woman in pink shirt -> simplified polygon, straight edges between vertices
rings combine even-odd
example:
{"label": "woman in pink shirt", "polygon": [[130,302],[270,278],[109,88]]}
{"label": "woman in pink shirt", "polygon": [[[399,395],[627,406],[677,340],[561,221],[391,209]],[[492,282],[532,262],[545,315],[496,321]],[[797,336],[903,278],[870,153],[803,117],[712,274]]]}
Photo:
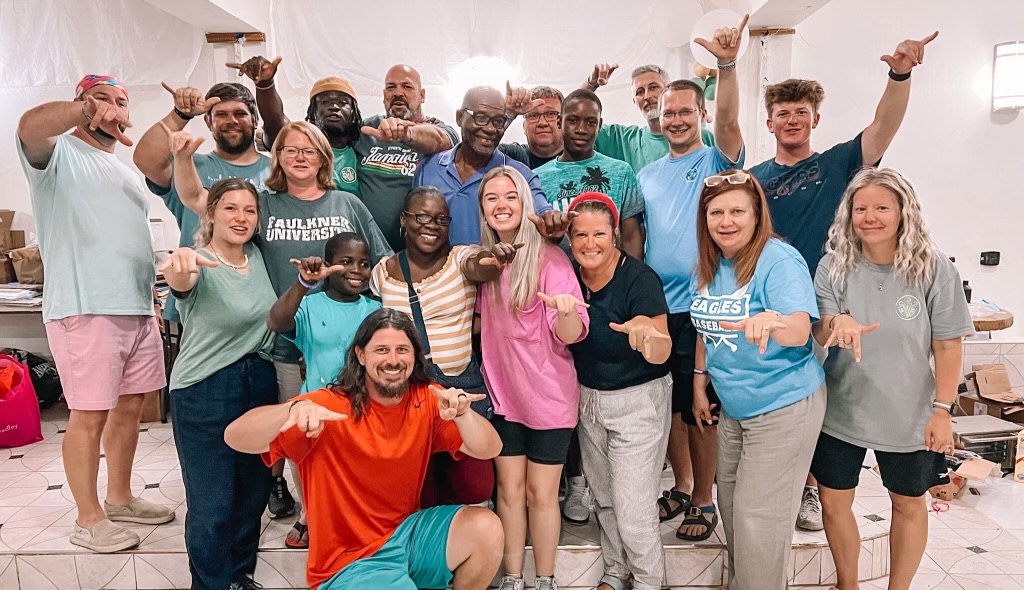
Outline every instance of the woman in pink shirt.
{"label": "woman in pink shirt", "polygon": [[504,574],[499,590],[522,590],[527,522],[531,535],[539,590],[557,590],[553,577],[555,555],[560,532],[560,515],[557,496],[559,480],[573,430],[577,422],[580,391],[569,345],[585,338],[590,321],[572,265],[560,247],[544,239],[531,221],[536,217],[528,183],[515,168],[503,167],[492,169],[481,181],[479,194],[483,245],[488,249],[501,241],[521,247],[512,263],[503,268],[500,280],[481,284],[477,305],[482,318],[481,341],[483,374],[494,405],[494,426],[504,443],[501,455],[496,459],[498,492],[497,511],[505,532]]}

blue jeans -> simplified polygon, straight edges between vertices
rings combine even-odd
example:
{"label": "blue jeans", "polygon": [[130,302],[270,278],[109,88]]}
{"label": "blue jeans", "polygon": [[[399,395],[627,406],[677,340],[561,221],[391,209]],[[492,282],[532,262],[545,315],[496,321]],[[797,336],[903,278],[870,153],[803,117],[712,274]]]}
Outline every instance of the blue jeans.
{"label": "blue jeans", "polygon": [[254,355],[248,355],[192,386],[171,391],[172,426],[180,463],[188,510],[185,525],[185,540],[192,577],[192,588],[196,590],[223,590],[239,578],[253,573],[256,566],[262,516],[272,485],[271,473],[260,456],[236,452],[224,443],[224,431],[231,422],[255,407],[277,403],[277,384],[273,364]]}

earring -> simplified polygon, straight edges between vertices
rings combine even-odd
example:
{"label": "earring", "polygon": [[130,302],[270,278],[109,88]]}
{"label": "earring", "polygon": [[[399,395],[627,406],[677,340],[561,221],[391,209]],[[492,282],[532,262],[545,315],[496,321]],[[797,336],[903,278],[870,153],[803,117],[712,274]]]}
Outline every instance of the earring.
{"label": "earring", "polygon": [[400,226],[399,232],[400,236],[400,237],[405,238],[407,234],[406,228],[404,226]]}

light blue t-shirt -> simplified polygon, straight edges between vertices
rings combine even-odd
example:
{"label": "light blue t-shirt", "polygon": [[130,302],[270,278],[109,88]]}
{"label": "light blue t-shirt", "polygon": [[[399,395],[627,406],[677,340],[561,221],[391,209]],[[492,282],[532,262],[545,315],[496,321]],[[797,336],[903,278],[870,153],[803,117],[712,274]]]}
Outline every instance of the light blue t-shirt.
{"label": "light blue t-shirt", "polygon": [[292,341],[304,356],[306,365],[306,378],[300,393],[313,391],[325,387],[334,381],[344,366],[346,354],[363,319],[374,311],[381,308],[381,303],[363,296],[354,302],[343,302],[332,299],[325,292],[317,292],[304,297],[295,315],[295,330],[283,336]]}
{"label": "light blue t-shirt", "polygon": [[94,147],[74,136],[67,134],[58,136],[46,169],[36,169],[27,161],[20,139],[16,137],[17,152],[29,183],[46,283],[43,295],[43,322],[81,315],[154,316],[153,284],[156,278],[151,233],[148,220],[149,202],[140,176],[112,153]]}
{"label": "light blue t-shirt", "polygon": [[691,301],[690,280],[697,261],[696,227],[699,195],[703,189],[705,178],[726,170],[743,166],[745,149],[741,151],[737,162],[733,162],[718,149],[704,146],[694,152],[678,158],[666,156],[646,166],[637,174],[644,196],[647,237],[644,260],[662,279],[670,313],[683,313],[689,311]]}
{"label": "light blue t-shirt", "polygon": [[[742,332],[723,330],[719,325],[720,321],[737,322],[768,309],[787,315],[799,312],[809,313],[812,323],[819,319],[815,291],[805,262],[798,250],[773,237],[766,245],[759,258],[751,281],[746,285],[737,285],[732,262],[723,259],[712,283],[700,292],[692,291],[691,319],[706,350],[708,370],[724,411],[733,419],[741,420],[761,415],[797,402],[813,394],[824,382],[824,371],[814,356],[810,338],[804,346],[790,347],[782,346],[770,339],[765,354],[760,354],[758,345],[749,343]],[[692,284],[695,288],[698,280],[694,272]]]}

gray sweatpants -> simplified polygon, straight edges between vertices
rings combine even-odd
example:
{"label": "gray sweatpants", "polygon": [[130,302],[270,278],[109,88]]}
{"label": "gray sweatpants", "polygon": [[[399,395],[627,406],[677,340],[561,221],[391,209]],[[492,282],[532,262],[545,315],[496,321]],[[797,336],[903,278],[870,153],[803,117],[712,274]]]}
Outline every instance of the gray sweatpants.
{"label": "gray sweatpants", "polygon": [[792,405],[749,419],[737,421],[722,413],[718,427],[717,496],[728,549],[728,590],[782,590],[787,589],[791,544],[802,492],[824,417],[826,401],[825,387],[823,384],[814,394]]}
{"label": "gray sweatpants", "polygon": [[609,391],[581,387],[580,414],[578,428],[584,471],[595,502],[595,511],[601,533],[601,544],[605,575],[625,581],[633,574],[633,590],[659,590],[665,580],[665,562],[656,503],[670,426],[672,381],[671,374],[637,386]]}

